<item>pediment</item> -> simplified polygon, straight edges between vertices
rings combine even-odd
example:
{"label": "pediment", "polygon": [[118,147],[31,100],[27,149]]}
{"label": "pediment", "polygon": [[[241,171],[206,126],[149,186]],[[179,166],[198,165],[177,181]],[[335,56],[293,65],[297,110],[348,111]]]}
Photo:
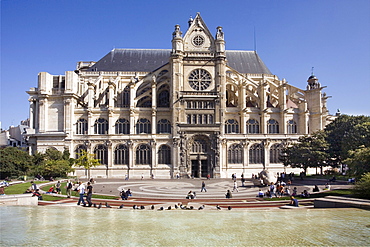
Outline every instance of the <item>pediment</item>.
{"label": "pediment", "polygon": [[203,20],[200,15],[200,13],[197,13],[196,17],[194,19],[191,23],[187,31],[184,36],[183,41],[184,39],[184,51],[187,52],[213,52],[215,49],[215,43],[214,38],[213,38],[211,33]]}

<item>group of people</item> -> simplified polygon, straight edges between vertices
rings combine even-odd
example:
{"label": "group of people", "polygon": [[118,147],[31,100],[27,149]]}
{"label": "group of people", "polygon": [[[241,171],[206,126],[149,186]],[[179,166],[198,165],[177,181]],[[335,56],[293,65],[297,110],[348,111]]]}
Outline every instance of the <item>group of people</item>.
{"label": "group of people", "polygon": [[120,196],[122,200],[127,200],[129,196],[132,196],[131,190],[129,188],[126,192],[123,188],[120,193]]}

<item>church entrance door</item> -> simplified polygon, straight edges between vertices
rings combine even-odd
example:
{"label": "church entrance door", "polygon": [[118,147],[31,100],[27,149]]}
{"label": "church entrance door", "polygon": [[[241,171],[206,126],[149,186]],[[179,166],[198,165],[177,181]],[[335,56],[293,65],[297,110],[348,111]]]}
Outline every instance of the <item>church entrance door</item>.
{"label": "church entrance door", "polygon": [[196,178],[207,177],[208,174],[210,174],[209,170],[208,161],[209,160],[200,160],[196,159],[198,160],[191,160],[192,167],[191,172],[192,177]]}

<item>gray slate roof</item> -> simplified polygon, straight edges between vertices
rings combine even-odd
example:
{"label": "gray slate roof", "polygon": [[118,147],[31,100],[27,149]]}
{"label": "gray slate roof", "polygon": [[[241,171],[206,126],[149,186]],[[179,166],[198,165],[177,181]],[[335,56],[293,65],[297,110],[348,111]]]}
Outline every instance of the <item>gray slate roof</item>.
{"label": "gray slate roof", "polygon": [[[171,50],[169,49],[115,49],[111,51],[90,68],[87,70],[98,71],[126,71],[149,72],[153,71],[168,63],[169,61]],[[255,51],[226,51],[227,63],[232,68],[241,73],[268,74],[272,74],[270,71],[259,57]]]}

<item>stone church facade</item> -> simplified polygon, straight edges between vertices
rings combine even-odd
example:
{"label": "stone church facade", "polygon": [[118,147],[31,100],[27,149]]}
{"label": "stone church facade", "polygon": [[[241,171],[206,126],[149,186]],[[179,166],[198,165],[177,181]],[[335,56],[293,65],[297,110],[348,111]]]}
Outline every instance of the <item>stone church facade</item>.
{"label": "stone church facade", "polygon": [[[306,90],[294,87],[270,72],[255,51],[242,51],[226,50],[223,30],[218,26],[214,37],[199,14],[194,19],[190,19],[188,29],[184,35],[177,24],[172,35],[172,49],[114,49],[97,62],[79,62],[75,71],[66,71],[64,75],[54,75],[44,72],[39,73],[38,87],[29,89],[30,115],[29,144],[32,152],[42,152],[51,147],[63,151],[66,147],[75,159],[83,149],[94,154],[101,164],[91,170],[91,177],[138,177],[172,178],[178,175],[182,177],[230,177],[233,173],[249,175],[265,169],[275,172],[281,172],[285,170],[278,157],[283,146],[296,141],[302,135],[323,129],[330,119],[326,105],[327,98],[315,75],[310,75]],[[84,169],[76,167],[75,175],[83,178],[87,174]]]}

